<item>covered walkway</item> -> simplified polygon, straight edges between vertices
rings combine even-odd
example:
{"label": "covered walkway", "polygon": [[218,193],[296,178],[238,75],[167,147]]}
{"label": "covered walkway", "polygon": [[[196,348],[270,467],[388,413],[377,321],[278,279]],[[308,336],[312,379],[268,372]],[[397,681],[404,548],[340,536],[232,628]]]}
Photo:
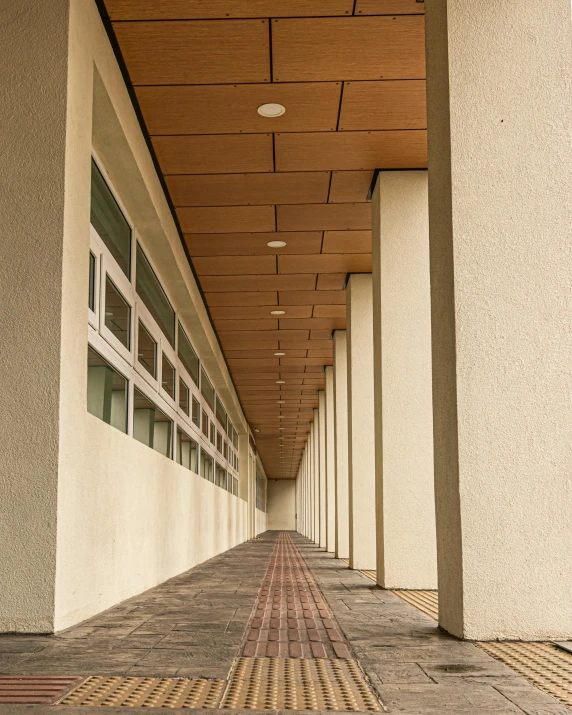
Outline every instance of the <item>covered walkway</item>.
{"label": "covered walkway", "polygon": [[[40,694],[32,712],[91,712],[83,706],[106,705],[105,712],[124,712],[120,705],[142,706],[141,713],[152,707],[252,710],[386,711],[411,715],[450,713],[489,715],[494,713],[563,714],[569,711],[473,643],[460,641],[440,630],[435,621],[295,532],[267,532],[258,539],[243,544],[88,621],[53,636],[4,635],[0,637],[2,688],[28,689],[22,700],[30,703],[32,691]],[[1,705],[2,715],[22,713],[23,705]],[[15,676],[43,676],[44,680],[16,681]]]}

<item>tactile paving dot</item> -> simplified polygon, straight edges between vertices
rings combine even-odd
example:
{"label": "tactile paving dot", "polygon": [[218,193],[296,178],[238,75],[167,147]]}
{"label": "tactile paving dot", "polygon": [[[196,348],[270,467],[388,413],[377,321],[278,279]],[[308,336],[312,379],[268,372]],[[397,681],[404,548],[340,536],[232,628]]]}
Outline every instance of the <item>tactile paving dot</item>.
{"label": "tactile paving dot", "polygon": [[222,709],[348,711],[382,711],[383,707],[370,687],[355,660],[348,659],[248,658],[238,658],[221,705]]}
{"label": "tactile paving dot", "polygon": [[58,705],[80,706],[149,707],[184,708],[218,708],[226,682],[221,680],[111,676],[92,676],[61,700]]}

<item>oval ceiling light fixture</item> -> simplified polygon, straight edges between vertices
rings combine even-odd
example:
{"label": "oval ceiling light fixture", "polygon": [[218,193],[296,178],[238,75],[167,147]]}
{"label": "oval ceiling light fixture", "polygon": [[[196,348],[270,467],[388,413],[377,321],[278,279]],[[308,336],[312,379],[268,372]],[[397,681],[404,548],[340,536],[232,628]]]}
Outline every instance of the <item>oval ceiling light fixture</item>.
{"label": "oval ceiling light fixture", "polygon": [[285,381],[283,380],[278,380],[277,379],[276,384],[285,384]]}
{"label": "oval ceiling light fixture", "polygon": [[284,106],[278,103],[266,103],[261,105],[257,108],[257,112],[264,117],[273,118],[281,116],[285,113],[286,109]]}
{"label": "oval ceiling light fixture", "polygon": [[281,248],[286,246],[286,242],[285,241],[277,240],[273,240],[275,241],[271,241],[267,242],[267,246],[273,248]]}
{"label": "oval ceiling light fixture", "polygon": [[285,313],[285,311],[283,310],[273,310],[269,312],[273,315],[284,315]]}
{"label": "oval ceiling light fixture", "polygon": [[275,352],[274,355],[277,356],[284,356],[287,354],[283,352]]}

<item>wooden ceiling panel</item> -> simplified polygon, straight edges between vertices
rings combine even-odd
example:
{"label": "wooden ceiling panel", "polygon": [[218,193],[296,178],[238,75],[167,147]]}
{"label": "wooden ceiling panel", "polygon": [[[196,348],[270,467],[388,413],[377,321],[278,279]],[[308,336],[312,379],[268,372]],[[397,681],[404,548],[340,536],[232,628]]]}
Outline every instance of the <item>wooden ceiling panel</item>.
{"label": "wooden ceiling panel", "polygon": [[291,355],[290,350],[306,349],[325,349],[333,346],[332,341],[328,340],[318,341],[291,341],[286,339],[284,340],[280,339],[280,349],[287,351],[287,355]]}
{"label": "wooden ceiling panel", "polygon": [[330,179],[330,172],[286,172],[266,174],[262,173],[242,174],[190,175],[176,175],[167,177],[166,181],[174,206],[203,206],[285,204],[325,203],[328,199],[328,190]]}
{"label": "wooden ceiling panel", "polygon": [[206,84],[225,83],[255,83],[270,82],[269,49],[269,28],[267,19],[212,21],[151,22],[123,22],[114,24],[114,30],[129,71],[131,81],[135,85]]}
{"label": "wooden ceiling panel", "polygon": [[343,318],[345,321],[346,315],[346,305],[315,305],[313,311],[313,318]]}
{"label": "wooden ceiling panel", "polygon": [[[330,330],[341,329],[345,329],[346,325],[346,319],[344,314],[343,318],[318,318],[296,319],[280,319],[280,328],[289,329],[307,328],[310,329],[326,329]],[[286,362],[282,362],[286,358],[281,358],[281,364],[293,364]]]}
{"label": "wooden ceiling panel", "polygon": [[231,366],[253,366],[257,367],[264,366],[269,366],[278,365],[278,358],[260,358],[238,359],[229,358],[227,363]]}
{"label": "wooden ceiling panel", "polygon": [[264,232],[273,231],[275,227],[275,206],[231,206],[215,207],[209,206],[207,207],[179,207],[177,213],[183,232],[213,233],[250,232],[260,231]]}
{"label": "wooden ceiling panel", "polygon": [[163,174],[207,174],[261,172],[273,172],[273,142],[271,134],[262,134],[242,135],[185,136],[159,136],[153,138],[153,143]]}
{"label": "wooden ceiling panel", "polygon": [[355,10],[355,15],[381,15],[388,14],[392,15],[417,14],[424,14],[424,3],[417,0],[357,0]]}
{"label": "wooden ceiling panel", "polygon": [[236,331],[266,331],[279,330],[278,320],[268,318],[270,319],[246,320],[231,320],[223,319],[214,321],[216,325],[221,332]]}
{"label": "wooden ceiling panel", "polygon": [[383,17],[288,19],[272,20],[272,43],[273,81],[278,82],[397,79],[425,79],[424,18],[420,16],[401,16],[396,18]]}
{"label": "wooden ceiling panel", "polygon": [[427,125],[426,108],[426,80],[397,80],[378,82],[351,82],[345,83],[339,126],[339,131],[358,130],[426,129]]}
{"label": "wooden ceiling panel", "polygon": [[277,309],[285,311],[285,316],[275,316],[280,319],[284,317],[289,318],[308,318],[312,316],[313,305],[295,305],[293,306],[281,306],[278,308],[275,306],[260,306],[242,307],[238,306],[218,307],[213,307],[210,309],[211,315],[215,320],[222,319],[253,319],[273,317],[270,311]]}
{"label": "wooden ceiling panel", "polygon": [[[342,15],[351,15],[353,8],[353,0],[314,0],[310,3],[306,0],[207,0],[155,0],[143,2],[139,0],[106,0],[107,10],[112,21],[143,20],[223,19],[232,18],[256,18]],[[393,4],[401,2],[405,2],[409,0],[393,0]]]}
{"label": "wooden ceiling panel", "polygon": [[[261,340],[250,340],[247,344],[255,350],[278,350],[279,341],[276,339],[274,340],[265,339]],[[227,350],[239,350],[244,348],[244,340],[241,338],[237,338],[223,339],[219,334],[225,353],[225,355]]]}
{"label": "wooden ceiling panel", "polygon": [[214,306],[270,306],[277,305],[278,301],[278,293],[270,291],[265,292],[261,291],[249,293],[248,292],[228,293],[206,293],[205,297],[210,309]]}
{"label": "wooden ceiling panel", "polygon": [[204,292],[237,292],[244,291],[248,292],[257,291],[277,291],[314,290],[316,283],[316,276],[309,274],[301,274],[297,275],[253,275],[231,276],[204,276],[200,279]]}
{"label": "wooden ceiling panel", "polygon": [[329,203],[345,203],[366,202],[373,175],[373,171],[333,171],[332,176],[329,197]]}
{"label": "wooden ceiling panel", "polygon": [[224,331],[220,330],[219,335],[222,342],[236,343],[237,342],[243,346],[250,343],[248,341],[261,342],[265,340],[273,340],[288,339],[292,341],[303,341],[308,339],[308,330],[294,330],[242,331]]}
{"label": "wooden ceiling panel", "polygon": [[[185,239],[191,256],[248,255],[262,255],[320,253],[322,239],[322,231],[312,232],[285,232],[214,234],[186,234]],[[278,249],[270,247],[266,243],[277,240],[284,241],[287,245]]]}
{"label": "wooden ceiling panel", "polygon": [[276,206],[277,216],[277,227],[279,231],[293,231],[329,229],[342,230],[371,229],[371,208],[369,204],[355,203],[346,204],[306,204],[294,206],[280,205]]}
{"label": "wooden ceiling panel", "polygon": [[[278,388],[281,386],[276,384],[274,379],[270,378],[269,379],[261,378],[254,378],[242,376],[235,381],[237,385],[244,386],[248,388],[253,387],[263,387],[265,386],[274,388]],[[297,385],[303,385],[305,381],[303,377],[292,377],[288,380],[288,384]]]}
{"label": "wooden ceiling panel", "polygon": [[323,240],[322,253],[367,253],[371,254],[372,246],[372,235],[371,231],[325,231]]}
{"label": "wooden ceiling panel", "polygon": [[310,350],[309,349],[307,358],[319,358],[328,357],[328,358],[332,356],[332,351],[324,350]]}
{"label": "wooden ceiling panel", "polygon": [[301,273],[357,273],[369,273],[372,269],[372,259],[370,254],[315,254],[317,255],[299,256],[278,256],[278,274]]}
{"label": "wooden ceiling panel", "polygon": [[339,290],[327,291],[322,290],[318,291],[281,291],[279,294],[279,303],[284,305],[307,304],[317,305],[318,304],[341,304],[346,305],[346,296],[345,291]]}
{"label": "wooden ceiling panel", "polygon": [[427,134],[425,130],[393,130],[389,131],[318,133],[277,134],[275,141],[276,167],[278,171],[361,170],[380,168],[387,169],[425,168],[427,164]]}
{"label": "wooden ceiling panel", "polygon": [[[342,82],[321,82],[317,83],[209,85],[143,86],[136,91],[149,133],[153,135],[254,133],[300,131],[336,131]],[[279,103],[287,108],[286,114],[274,118],[261,116],[256,109],[264,103]]]}
{"label": "wooden ceiling panel", "polygon": [[323,273],[318,275],[316,287],[317,290],[332,291],[341,291],[345,286],[347,273]]}
{"label": "wooden ceiling panel", "polygon": [[235,276],[247,274],[276,274],[276,259],[272,256],[218,256],[216,257],[194,257],[193,263],[198,274],[205,276],[226,276],[231,275]]}

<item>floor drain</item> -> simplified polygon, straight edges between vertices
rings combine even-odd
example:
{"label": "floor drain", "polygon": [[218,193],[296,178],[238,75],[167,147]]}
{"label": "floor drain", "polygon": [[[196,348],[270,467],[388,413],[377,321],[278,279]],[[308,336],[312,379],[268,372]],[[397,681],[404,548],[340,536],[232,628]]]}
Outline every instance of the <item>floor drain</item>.
{"label": "floor drain", "polygon": [[233,671],[221,707],[225,709],[280,710],[362,711],[383,711],[382,707],[366,680],[356,661],[333,659],[245,658],[239,658]]}
{"label": "floor drain", "polygon": [[61,700],[58,705],[81,706],[105,706],[191,708],[218,708],[225,685],[224,680],[111,676],[94,676],[89,678]]}
{"label": "floor drain", "polygon": [[18,676],[0,676],[0,704],[51,704],[56,702],[73,688],[84,679],[76,676],[66,677]]}

